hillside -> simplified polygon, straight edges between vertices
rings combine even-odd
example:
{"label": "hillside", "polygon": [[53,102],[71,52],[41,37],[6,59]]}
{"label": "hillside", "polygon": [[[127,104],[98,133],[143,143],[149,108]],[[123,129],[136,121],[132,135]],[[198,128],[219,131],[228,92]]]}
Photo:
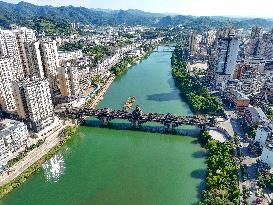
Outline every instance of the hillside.
{"label": "hillside", "polygon": [[53,24],[49,27],[54,28],[65,27],[72,22],[80,22],[84,24],[103,25],[119,25],[123,24],[132,25],[138,25],[169,26],[180,25],[187,26],[199,29],[218,27],[221,27],[225,25],[230,25],[236,27],[243,27],[248,28],[256,25],[268,28],[272,28],[273,24],[272,20],[256,18],[257,19],[243,18],[211,17],[199,17],[180,15],[174,15],[168,16],[165,14],[151,13],[133,9],[127,10],[116,10],[94,9],[90,9],[82,7],[66,6],[59,7],[47,6],[39,6],[24,2],[21,2],[17,4],[13,4],[0,1],[0,26],[7,28],[12,23],[23,25],[41,27],[40,25],[37,26],[37,22],[46,21],[46,24]]}

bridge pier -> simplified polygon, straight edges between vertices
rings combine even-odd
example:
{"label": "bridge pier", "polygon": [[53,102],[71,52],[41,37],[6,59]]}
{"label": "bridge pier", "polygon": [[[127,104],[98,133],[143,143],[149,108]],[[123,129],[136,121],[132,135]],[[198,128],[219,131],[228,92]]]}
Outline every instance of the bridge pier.
{"label": "bridge pier", "polygon": [[138,129],[140,128],[140,124],[138,120],[135,120],[131,122],[133,128]]}
{"label": "bridge pier", "polygon": [[103,126],[107,126],[109,123],[110,119],[107,117],[100,117],[99,119],[101,122]]}
{"label": "bridge pier", "polygon": [[87,120],[83,118],[83,119],[80,120],[82,125],[87,125],[86,121]]}
{"label": "bridge pier", "polygon": [[165,123],[164,128],[165,126],[165,131],[170,133],[175,131],[174,130],[175,127],[173,123]]}
{"label": "bridge pier", "polygon": [[202,125],[198,127],[201,129],[201,132],[205,131],[207,128],[207,126],[206,125]]}

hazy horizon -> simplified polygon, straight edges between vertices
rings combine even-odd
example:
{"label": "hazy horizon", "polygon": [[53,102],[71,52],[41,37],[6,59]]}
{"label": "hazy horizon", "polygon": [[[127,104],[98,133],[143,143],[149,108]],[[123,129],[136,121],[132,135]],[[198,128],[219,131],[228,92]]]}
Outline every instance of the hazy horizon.
{"label": "hazy horizon", "polygon": [[[268,0],[205,0],[207,1],[201,0],[167,0],[169,1],[161,0],[130,0],[132,1],[124,0],[100,0],[99,2],[94,0],[68,0],[64,1],[56,0],[25,0],[25,2],[31,3],[37,5],[67,6],[71,5],[74,6],[82,6],[87,8],[104,9],[121,10],[136,9],[148,12],[167,14],[193,15],[194,16],[216,16],[239,17],[249,17],[256,18],[254,17],[267,18],[273,18],[273,14],[271,10],[273,3]],[[4,2],[13,3],[18,3],[22,0],[4,0]]]}

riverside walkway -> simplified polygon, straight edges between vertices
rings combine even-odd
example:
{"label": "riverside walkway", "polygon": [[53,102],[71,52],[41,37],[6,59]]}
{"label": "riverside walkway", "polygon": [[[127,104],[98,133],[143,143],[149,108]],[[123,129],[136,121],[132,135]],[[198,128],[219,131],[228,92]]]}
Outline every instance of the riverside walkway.
{"label": "riverside walkway", "polygon": [[85,121],[85,117],[95,117],[101,121],[103,125],[107,125],[111,120],[116,119],[122,119],[127,120],[131,123],[134,128],[139,128],[141,124],[148,122],[156,122],[164,125],[166,131],[170,132],[174,130],[174,128],[183,125],[193,125],[198,127],[204,129],[209,126],[210,127],[215,125],[215,121],[213,117],[208,119],[204,117],[194,116],[178,116],[171,114],[146,113],[144,113],[138,105],[133,112],[129,112],[122,110],[114,110],[107,108],[101,109],[83,108],[73,109],[68,109],[61,113],[60,116],[68,118],[77,119],[81,122]]}

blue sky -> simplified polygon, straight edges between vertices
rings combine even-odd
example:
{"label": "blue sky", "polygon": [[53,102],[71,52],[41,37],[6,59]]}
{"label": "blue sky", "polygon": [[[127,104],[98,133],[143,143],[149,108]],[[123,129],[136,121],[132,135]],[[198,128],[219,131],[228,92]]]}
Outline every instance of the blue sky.
{"label": "blue sky", "polygon": [[[24,0],[34,4],[42,5],[65,6],[69,5],[78,6],[82,6],[90,8],[121,9],[138,9],[146,11],[154,12],[167,13],[176,13],[188,15],[207,16],[211,15],[222,16],[237,16],[268,17],[273,18],[273,1],[271,0]],[[12,3],[16,3],[21,0],[3,0]]]}

